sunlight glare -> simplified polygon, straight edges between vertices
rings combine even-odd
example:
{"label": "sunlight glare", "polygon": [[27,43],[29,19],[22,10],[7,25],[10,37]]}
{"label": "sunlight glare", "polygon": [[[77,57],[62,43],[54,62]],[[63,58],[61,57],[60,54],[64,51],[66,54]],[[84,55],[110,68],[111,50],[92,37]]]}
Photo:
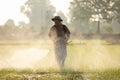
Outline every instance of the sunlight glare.
{"label": "sunlight glare", "polygon": [[2,25],[9,19],[13,19],[14,20],[16,25],[17,25],[19,21],[24,21],[26,23],[30,22],[29,21],[27,17],[23,14],[20,12],[20,6],[23,5],[26,0],[1,0],[0,3],[0,11],[1,9],[0,14],[0,25]]}
{"label": "sunlight glare", "polygon": [[62,11],[66,16],[68,12],[69,4],[70,0],[50,0],[52,5],[56,8],[56,12]]}

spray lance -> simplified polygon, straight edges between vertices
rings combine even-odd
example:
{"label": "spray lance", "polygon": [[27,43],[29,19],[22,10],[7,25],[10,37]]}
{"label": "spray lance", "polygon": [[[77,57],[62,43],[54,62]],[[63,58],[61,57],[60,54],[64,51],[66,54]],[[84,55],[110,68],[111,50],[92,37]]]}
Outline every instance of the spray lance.
{"label": "spray lance", "polygon": [[72,41],[69,41],[65,44],[70,45],[72,44]]}

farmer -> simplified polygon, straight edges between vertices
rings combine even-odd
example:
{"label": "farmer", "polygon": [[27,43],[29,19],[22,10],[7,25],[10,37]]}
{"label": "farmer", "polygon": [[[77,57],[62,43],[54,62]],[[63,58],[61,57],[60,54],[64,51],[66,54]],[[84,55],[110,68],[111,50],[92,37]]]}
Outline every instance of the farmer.
{"label": "farmer", "polygon": [[53,42],[54,44],[54,50],[56,59],[58,64],[60,68],[63,68],[64,66],[64,62],[66,58],[67,54],[66,45],[68,40],[70,36],[70,32],[68,28],[67,29],[66,25],[62,24],[62,20],[63,21],[60,17],[61,16],[54,16],[56,17],[52,18],[52,21],[55,23],[51,28],[49,32],[49,36]]}

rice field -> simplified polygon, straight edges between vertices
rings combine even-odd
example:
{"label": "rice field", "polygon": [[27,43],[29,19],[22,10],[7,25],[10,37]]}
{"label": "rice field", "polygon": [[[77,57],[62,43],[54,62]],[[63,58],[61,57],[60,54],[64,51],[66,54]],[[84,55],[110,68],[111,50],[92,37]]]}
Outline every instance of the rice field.
{"label": "rice field", "polygon": [[119,55],[120,57],[120,50],[119,52],[120,46],[119,44],[112,44],[106,41],[102,40],[70,40],[68,43],[67,51],[68,51],[67,57],[65,62],[65,66],[63,71],[61,71],[58,69],[57,69],[55,61],[53,58],[54,58],[52,45],[51,41],[47,40],[25,40],[21,41],[9,40],[0,41],[0,80],[120,80],[120,60]]}

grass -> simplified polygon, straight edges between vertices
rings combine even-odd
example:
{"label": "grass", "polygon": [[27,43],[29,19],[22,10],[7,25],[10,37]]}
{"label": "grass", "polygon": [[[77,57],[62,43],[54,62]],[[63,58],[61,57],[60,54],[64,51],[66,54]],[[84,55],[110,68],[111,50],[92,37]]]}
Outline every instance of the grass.
{"label": "grass", "polygon": [[101,71],[85,72],[40,72],[28,70],[20,70],[22,71],[17,70],[13,70],[9,69],[11,70],[0,70],[0,80],[49,80],[47,79],[52,80],[120,80],[120,70],[109,70]]}
{"label": "grass", "polygon": [[[46,71],[42,71],[41,69],[36,70],[26,69],[21,70],[17,69],[9,68],[0,70],[0,80],[29,80],[27,79],[34,80],[73,80],[120,80],[120,60],[119,55],[120,57],[120,50],[119,52],[120,46],[120,45],[109,45],[109,43],[103,40],[71,40],[73,41],[69,43],[68,48],[68,52],[67,57],[65,63],[65,71],[61,72],[57,71],[52,68]],[[8,58],[10,56],[15,52],[19,50],[27,49],[31,48],[44,49],[48,49],[52,50],[51,47],[52,44],[47,39],[46,41],[42,40],[29,40],[23,41],[12,41],[7,40],[9,41],[0,41],[0,57],[2,61],[4,58]],[[49,54],[51,52],[50,50]]]}
{"label": "grass", "polygon": [[90,75],[92,76],[89,76],[89,79],[92,80],[120,80],[120,70],[118,69],[115,70],[115,69],[110,70],[112,69],[103,71],[99,72],[96,72]]}
{"label": "grass", "polygon": [[[66,62],[66,66],[69,67],[70,67],[69,65],[73,66],[70,68],[73,68],[74,70],[74,68],[81,71],[90,70],[97,70],[95,69],[99,70],[103,69],[116,68],[120,67],[120,62],[119,62],[120,60],[119,55],[120,57],[119,48],[120,50],[120,45],[108,45],[108,43],[104,41],[100,40],[86,40],[82,41],[78,41],[71,43],[68,47],[68,56]],[[77,45],[78,44],[80,45]]]}

